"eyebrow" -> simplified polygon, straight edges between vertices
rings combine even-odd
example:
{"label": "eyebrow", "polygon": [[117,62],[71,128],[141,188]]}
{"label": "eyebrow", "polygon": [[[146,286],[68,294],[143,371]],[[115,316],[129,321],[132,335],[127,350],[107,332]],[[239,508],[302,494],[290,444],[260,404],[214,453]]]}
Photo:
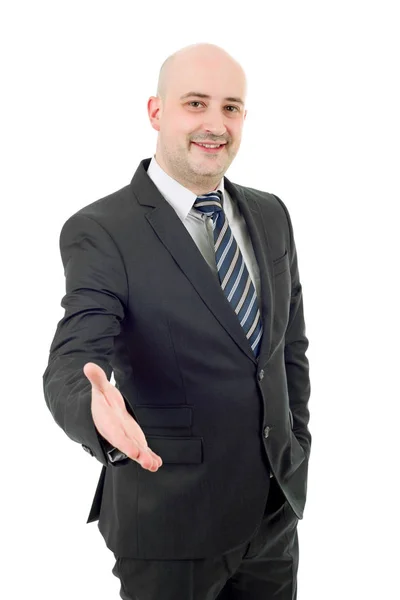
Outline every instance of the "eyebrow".
{"label": "eyebrow", "polygon": [[[180,97],[181,100],[185,99],[189,97],[197,97],[207,99],[211,99],[211,96],[203,93],[192,91]],[[242,99],[237,97],[228,97],[224,98],[224,101],[235,102],[244,105],[244,103]]]}

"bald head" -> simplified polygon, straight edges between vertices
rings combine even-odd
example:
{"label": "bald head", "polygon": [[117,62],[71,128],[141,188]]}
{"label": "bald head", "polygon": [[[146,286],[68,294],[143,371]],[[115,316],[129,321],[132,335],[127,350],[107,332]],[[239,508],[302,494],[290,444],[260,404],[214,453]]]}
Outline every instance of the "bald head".
{"label": "bald head", "polygon": [[237,72],[237,76],[243,79],[245,94],[247,93],[247,85],[245,72],[238,62],[222,48],[216,45],[208,43],[200,43],[187,46],[177,51],[165,60],[160,69],[157,88],[157,95],[164,101],[165,101],[170,83],[174,81],[178,77],[181,70],[190,69],[195,69],[197,64],[208,64],[212,65],[214,69],[220,65],[221,70],[228,68],[233,69]]}
{"label": "bald head", "polygon": [[157,95],[149,98],[148,105],[148,114],[153,128],[158,131],[156,155],[156,160],[166,173],[196,194],[203,193],[214,189],[233,160],[240,146],[243,123],[246,116],[245,101],[247,90],[246,76],[241,65],[223,49],[215,45],[202,43],[189,46],[179,50],[165,60],[160,70]]}

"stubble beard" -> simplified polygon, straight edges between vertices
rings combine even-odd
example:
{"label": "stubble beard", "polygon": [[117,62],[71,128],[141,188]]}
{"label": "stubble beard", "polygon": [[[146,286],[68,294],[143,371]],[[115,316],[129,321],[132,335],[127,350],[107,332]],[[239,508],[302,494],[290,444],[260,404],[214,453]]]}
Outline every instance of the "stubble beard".
{"label": "stubble beard", "polygon": [[[206,157],[201,163],[191,159],[191,149],[169,157],[170,161],[173,166],[175,172],[179,174],[180,178],[185,180],[187,183],[201,187],[206,187],[211,190],[218,184],[232,161],[228,159],[228,164],[217,165],[218,157],[213,158],[212,156]],[[222,152],[228,152],[225,148]],[[209,165],[207,166],[207,160],[209,160]]]}

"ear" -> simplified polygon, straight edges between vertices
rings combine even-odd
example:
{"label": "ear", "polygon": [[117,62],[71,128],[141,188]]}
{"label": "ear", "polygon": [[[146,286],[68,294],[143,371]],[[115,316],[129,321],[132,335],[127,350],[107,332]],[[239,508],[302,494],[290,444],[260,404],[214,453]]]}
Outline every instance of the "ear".
{"label": "ear", "polygon": [[160,131],[161,104],[161,99],[157,96],[151,96],[148,101],[147,105],[147,109],[150,122],[152,126],[156,131]]}
{"label": "ear", "polygon": [[246,119],[247,113],[248,112],[246,108],[244,115],[244,121]]}

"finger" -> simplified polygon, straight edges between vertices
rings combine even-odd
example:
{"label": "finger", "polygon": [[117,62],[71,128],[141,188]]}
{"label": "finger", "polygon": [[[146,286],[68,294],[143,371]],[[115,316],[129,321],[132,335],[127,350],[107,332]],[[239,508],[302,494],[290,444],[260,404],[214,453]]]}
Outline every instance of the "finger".
{"label": "finger", "polygon": [[119,430],[117,437],[112,436],[115,441],[110,440],[111,443],[129,457],[139,463],[143,468],[151,470],[156,470],[160,467],[159,462],[150,449],[135,439],[129,438],[124,431]]}
{"label": "finger", "polygon": [[127,438],[134,440],[141,446],[145,448],[149,446],[148,445],[145,435],[138,422],[135,418],[134,418],[125,410],[120,421],[120,424]]}
{"label": "finger", "polygon": [[[129,420],[118,418],[115,409],[106,406],[95,402],[92,406],[92,414],[94,422],[100,434],[114,447],[118,449],[132,459],[137,461],[145,468],[152,468],[154,464],[158,468],[158,463],[149,451],[145,437],[141,429],[133,418],[129,415]],[[128,421],[132,424],[130,428],[127,432],[125,428]],[[96,398],[96,394],[91,394]]]}
{"label": "finger", "polygon": [[126,437],[137,442],[143,449],[148,451],[150,455],[157,465],[158,466],[162,466],[162,459],[155,453],[149,448],[145,435],[140,426],[138,422],[129,415],[129,413],[126,413],[122,421],[122,426],[125,432]]}
{"label": "finger", "polygon": [[[135,450],[131,457],[142,466],[142,468],[154,471],[158,470],[159,466],[160,466],[157,460],[153,456],[151,452],[148,448],[138,445],[137,448],[137,456]],[[128,442],[127,446],[130,446],[130,443]]]}
{"label": "finger", "polygon": [[108,437],[104,436],[111,445],[122,452],[128,457],[133,460],[139,462],[143,461],[143,451],[140,445],[135,441],[130,439],[125,436],[124,432],[120,431],[115,435],[108,435]]}
{"label": "finger", "polygon": [[125,434],[128,438],[136,441],[143,450],[147,450],[150,455],[155,462],[158,467],[161,467],[162,463],[161,457],[156,454],[149,446],[147,442],[146,437],[143,431],[138,422],[133,419],[129,413],[126,413],[124,418],[122,421],[122,427],[124,428]]}
{"label": "finger", "polygon": [[163,463],[162,458],[149,448],[149,451],[151,455],[156,461],[159,467],[161,467]]}
{"label": "finger", "polygon": [[[162,466],[162,459],[153,451],[147,446],[147,448],[142,448],[142,453],[140,457],[141,458],[145,459],[146,458],[146,454],[149,456],[151,460],[153,465],[153,469],[150,470],[156,470]],[[146,465],[148,464],[146,460]]]}
{"label": "finger", "polygon": [[[156,470],[162,465],[161,457],[155,454],[149,447],[145,435],[137,421],[124,409],[122,413],[114,406],[107,409],[104,405],[94,404],[95,407],[100,409],[99,414],[92,408],[92,412],[95,423],[101,434],[111,444],[123,452],[130,458],[137,461],[145,468]],[[101,431],[103,422],[106,426],[106,431]],[[97,395],[92,392],[93,401]],[[113,391],[119,393],[114,387]]]}
{"label": "finger", "polygon": [[144,468],[153,471],[157,471],[159,467],[160,466],[158,462],[153,456],[151,451],[147,448],[148,449],[142,449],[140,454],[137,460],[141,465]]}
{"label": "finger", "polygon": [[90,382],[93,387],[99,391],[103,392],[109,383],[105,373],[103,369],[96,364],[91,362],[85,364],[83,368],[83,372]]}

